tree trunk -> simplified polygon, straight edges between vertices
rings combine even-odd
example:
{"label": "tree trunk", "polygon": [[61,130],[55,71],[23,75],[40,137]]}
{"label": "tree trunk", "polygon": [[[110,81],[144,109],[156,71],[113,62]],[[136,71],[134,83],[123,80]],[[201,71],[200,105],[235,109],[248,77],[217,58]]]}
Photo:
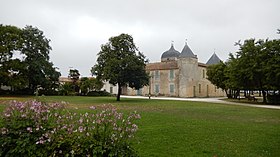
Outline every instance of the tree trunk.
{"label": "tree trunk", "polygon": [[119,82],[118,85],[118,90],[117,97],[117,101],[120,101],[120,97],[122,88]]}
{"label": "tree trunk", "polygon": [[227,98],[228,96],[228,92],[226,88],[225,91]]}
{"label": "tree trunk", "polygon": [[266,104],[267,102],[266,98],[266,94],[265,90],[262,90],[263,99],[263,103]]}

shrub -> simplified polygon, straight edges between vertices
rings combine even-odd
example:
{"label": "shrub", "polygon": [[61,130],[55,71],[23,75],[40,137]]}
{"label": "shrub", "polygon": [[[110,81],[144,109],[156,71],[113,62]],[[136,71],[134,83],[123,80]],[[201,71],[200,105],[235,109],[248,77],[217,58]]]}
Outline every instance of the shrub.
{"label": "shrub", "polygon": [[269,94],[267,95],[267,99],[269,104],[280,104],[280,94],[279,93],[277,94]]}
{"label": "shrub", "polygon": [[135,113],[125,116],[117,111],[115,107],[111,105],[105,105],[97,107],[91,106],[91,113],[78,113],[65,109],[64,105],[57,103],[49,104],[36,101],[22,102],[13,101],[7,108],[2,115],[0,125],[1,123],[0,156],[137,156],[136,152],[131,145],[131,141],[137,129],[137,125],[133,123],[135,120],[141,118],[139,114]]}
{"label": "shrub", "polygon": [[111,96],[113,95],[105,91],[91,91],[87,93],[87,96]]}

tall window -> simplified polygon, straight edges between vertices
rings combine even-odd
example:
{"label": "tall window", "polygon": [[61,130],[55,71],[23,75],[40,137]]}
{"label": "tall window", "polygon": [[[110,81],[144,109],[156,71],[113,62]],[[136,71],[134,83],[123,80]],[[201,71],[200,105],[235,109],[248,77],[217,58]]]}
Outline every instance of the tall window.
{"label": "tall window", "polygon": [[199,93],[201,93],[201,84],[199,84]]}
{"label": "tall window", "polygon": [[137,90],[137,95],[142,95],[142,88],[141,88]]}
{"label": "tall window", "polygon": [[155,80],[159,80],[160,76],[160,73],[157,69],[155,72]]}
{"label": "tall window", "polygon": [[155,84],[155,92],[156,94],[159,93],[159,88],[160,88],[159,84]]}
{"label": "tall window", "polygon": [[170,80],[173,80],[174,78],[174,70],[172,70],[174,69],[170,70],[169,75]]}
{"label": "tall window", "polygon": [[174,88],[175,88],[174,84],[170,84],[169,87],[170,85],[169,91],[170,89],[170,94],[174,94],[174,90],[175,92]]}
{"label": "tall window", "polygon": [[205,77],[205,70],[203,68],[203,73],[202,74],[204,79]]}

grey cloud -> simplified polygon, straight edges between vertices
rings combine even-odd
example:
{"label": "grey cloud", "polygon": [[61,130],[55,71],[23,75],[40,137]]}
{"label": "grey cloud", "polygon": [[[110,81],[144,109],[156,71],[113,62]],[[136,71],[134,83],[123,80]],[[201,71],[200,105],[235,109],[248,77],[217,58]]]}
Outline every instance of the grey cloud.
{"label": "grey cloud", "polygon": [[[201,0],[192,1],[186,0],[88,0],[79,1],[77,0],[27,0],[23,1],[11,0],[7,1],[1,0],[0,13],[0,19],[2,24],[9,24],[23,27],[26,25],[33,25],[44,31],[46,37],[50,38],[52,47],[51,58],[55,66],[59,67],[64,76],[68,74],[69,67],[77,68],[81,72],[83,76],[88,76],[90,67],[94,65],[98,51],[100,50],[100,45],[106,42],[110,36],[118,35],[118,33],[128,33],[134,36],[136,44],[151,62],[159,61],[161,54],[169,48],[172,40],[175,40],[175,48],[181,52],[187,37],[189,46],[198,57],[200,62],[206,62],[216,48],[217,53],[222,60],[226,60],[229,52],[235,52],[238,48],[234,46],[234,42],[250,38],[280,38],[276,33],[276,29],[280,27],[279,0]],[[83,18],[91,23],[78,23]]]}

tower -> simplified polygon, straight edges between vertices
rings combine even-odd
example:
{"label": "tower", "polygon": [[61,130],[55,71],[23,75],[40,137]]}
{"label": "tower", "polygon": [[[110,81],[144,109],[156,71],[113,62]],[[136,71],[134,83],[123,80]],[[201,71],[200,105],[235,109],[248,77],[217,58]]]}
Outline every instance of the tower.
{"label": "tower", "polygon": [[179,97],[195,97],[196,85],[197,76],[196,75],[196,71],[198,71],[198,59],[197,57],[188,46],[187,41],[180,55],[179,56],[178,62],[179,74]]}

